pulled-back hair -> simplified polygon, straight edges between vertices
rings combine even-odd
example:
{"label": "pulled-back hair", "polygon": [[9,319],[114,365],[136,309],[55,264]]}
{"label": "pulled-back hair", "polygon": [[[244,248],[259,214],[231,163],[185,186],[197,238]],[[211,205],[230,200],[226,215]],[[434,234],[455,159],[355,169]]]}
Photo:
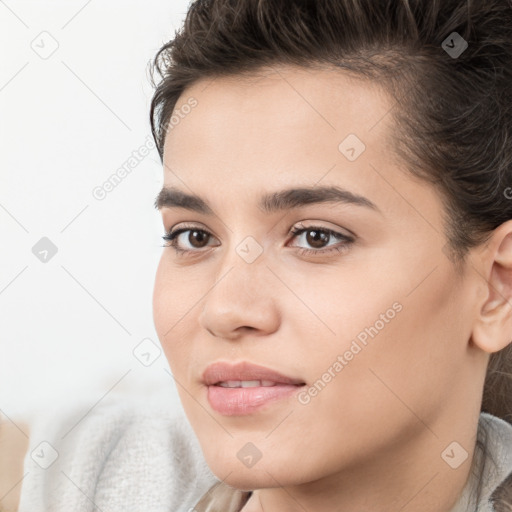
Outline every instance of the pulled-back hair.
{"label": "pulled-back hair", "polygon": [[[175,37],[161,47],[151,64],[151,79],[156,88],[150,107],[151,130],[161,159],[167,130],[178,99],[188,87],[201,79],[255,73],[266,66],[293,65],[309,68],[322,67],[338,68],[354,76],[380,84],[395,102],[390,112],[395,128],[390,135],[395,154],[410,172],[435,186],[443,202],[445,214],[446,253],[459,270],[469,249],[487,241],[493,230],[512,217],[512,3],[506,0],[197,0],[190,3],[183,27],[175,33]],[[512,344],[490,357],[483,393],[481,409],[512,423]],[[512,511],[512,482],[508,481],[497,493],[496,510]],[[158,84],[154,80],[155,69],[160,78]]]}

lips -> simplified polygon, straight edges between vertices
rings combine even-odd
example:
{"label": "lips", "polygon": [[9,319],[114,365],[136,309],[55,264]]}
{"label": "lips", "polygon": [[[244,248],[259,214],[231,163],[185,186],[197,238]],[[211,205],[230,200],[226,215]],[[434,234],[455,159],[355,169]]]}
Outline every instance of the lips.
{"label": "lips", "polygon": [[300,379],[284,375],[268,368],[250,363],[246,361],[234,364],[219,361],[208,366],[203,374],[203,381],[206,386],[206,396],[211,408],[215,411],[225,416],[239,416],[250,415],[279,410],[275,408],[279,402],[291,399],[305,383]]}
{"label": "lips", "polygon": [[208,366],[203,374],[203,381],[206,386],[217,385],[221,385],[224,387],[255,387],[256,383],[262,386],[269,386],[282,384],[295,385],[299,386],[305,384],[302,380],[284,375],[265,367],[246,362],[231,364],[224,362],[217,362]]}
{"label": "lips", "polygon": [[272,405],[278,404],[285,400],[291,399],[305,383],[301,380],[281,374],[271,369],[246,362],[235,364],[230,364],[223,362],[216,362],[207,367],[203,375],[203,380],[207,390],[206,396],[211,408],[215,411],[226,416],[236,416],[251,415],[271,410]]}

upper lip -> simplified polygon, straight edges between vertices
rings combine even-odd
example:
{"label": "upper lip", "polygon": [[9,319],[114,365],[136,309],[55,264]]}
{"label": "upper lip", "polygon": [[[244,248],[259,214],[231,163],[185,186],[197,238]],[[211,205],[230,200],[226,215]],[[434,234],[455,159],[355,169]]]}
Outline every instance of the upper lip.
{"label": "upper lip", "polygon": [[304,381],[283,375],[269,368],[253,364],[245,361],[240,363],[232,364],[225,362],[219,361],[209,365],[203,373],[203,380],[206,385],[212,385],[227,381],[269,380],[277,383],[299,385],[304,384]]}

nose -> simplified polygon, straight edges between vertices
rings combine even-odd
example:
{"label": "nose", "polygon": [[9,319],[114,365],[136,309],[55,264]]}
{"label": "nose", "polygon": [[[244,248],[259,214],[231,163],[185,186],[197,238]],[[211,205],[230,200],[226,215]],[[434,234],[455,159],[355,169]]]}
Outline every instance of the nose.
{"label": "nose", "polygon": [[279,328],[280,318],[275,292],[276,282],[272,273],[266,266],[262,257],[261,260],[249,264],[242,260],[232,262],[231,266],[220,275],[204,299],[203,307],[199,317],[200,325],[214,336],[221,338],[233,340],[239,338],[249,331],[253,335],[259,336],[271,334]]}

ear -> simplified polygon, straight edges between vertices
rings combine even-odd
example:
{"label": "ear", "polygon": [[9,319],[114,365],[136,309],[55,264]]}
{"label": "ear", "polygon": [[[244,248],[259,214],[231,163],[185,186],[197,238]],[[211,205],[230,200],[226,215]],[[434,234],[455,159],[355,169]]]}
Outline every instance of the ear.
{"label": "ear", "polygon": [[497,352],[509,345],[512,340],[512,219],[496,228],[481,253],[479,264],[480,281],[484,288],[483,298],[478,305],[479,310],[476,317],[472,335],[473,342],[481,349],[488,353]]}

